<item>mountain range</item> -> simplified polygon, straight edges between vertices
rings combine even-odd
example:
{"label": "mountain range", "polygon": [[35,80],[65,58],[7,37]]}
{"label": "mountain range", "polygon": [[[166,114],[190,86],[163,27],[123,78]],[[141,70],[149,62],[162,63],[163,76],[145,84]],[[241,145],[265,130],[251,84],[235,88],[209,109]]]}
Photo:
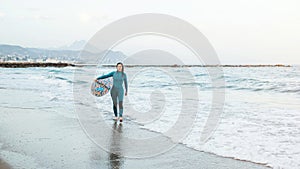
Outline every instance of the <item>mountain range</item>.
{"label": "mountain range", "polygon": [[50,50],[65,50],[78,51],[83,50],[85,46],[87,43],[87,41],[83,40],[77,40],[79,41],[74,41],[71,45],[67,45],[55,48],[47,48]]}
{"label": "mountain range", "polygon": [[27,62],[63,62],[85,64],[114,64],[118,62],[123,62],[126,64],[153,65],[172,65],[176,64],[181,65],[183,64],[180,59],[165,51],[152,49],[150,50],[143,50],[134,54],[130,56],[126,56],[125,54],[120,51],[104,50],[101,51],[99,48],[92,45],[83,40],[81,41],[75,41],[72,45],[55,48],[44,49],[40,48],[27,48],[15,45],[0,44],[0,62],[12,61]]}
{"label": "mountain range", "polygon": [[54,48],[50,49],[36,48],[28,48],[16,45],[0,44],[0,62],[12,61],[33,62],[44,62],[51,61],[64,62],[79,63],[92,64],[99,63],[99,57],[106,53],[105,57],[101,61],[101,63],[109,64],[111,63],[115,64],[116,62],[121,61],[127,57],[122,52],[118,51],[104,50],[106,51],[91,50],[91,46],[87,47],[85,41],[75,41],[72,45],[54,49]]}

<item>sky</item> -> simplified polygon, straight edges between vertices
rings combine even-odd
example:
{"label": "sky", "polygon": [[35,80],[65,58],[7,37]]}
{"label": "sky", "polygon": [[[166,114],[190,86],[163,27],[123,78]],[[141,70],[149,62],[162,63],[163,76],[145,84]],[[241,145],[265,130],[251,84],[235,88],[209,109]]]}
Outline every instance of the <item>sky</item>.
{"label": "sky", "polygon": [[[0,44],[6,44],[19,45],[25,47],[48,48],[59,47],[71,44],[75,41],[82,40],[88,41],[98,31],[104,26],[124,17],[144,13],[157,13],[166,14],[177,17],[186,21],[195,26],[209,41],[216,51],[222,64],[300,64],[300,0],[209,0],[188,0],[184,1],[180,0],[165,0],[161,1],[155,0],[150,1],[140,0],[128,0],[124,1],[108,0],[92,0],[88,1],[80,0],[54,0],[50,1],[34,0],[21,1],[13,0],[0,0]],[[132,49],[125,50],[123,44],[123,53],[130,52],[137,49],[140,43],[130,43]]]}

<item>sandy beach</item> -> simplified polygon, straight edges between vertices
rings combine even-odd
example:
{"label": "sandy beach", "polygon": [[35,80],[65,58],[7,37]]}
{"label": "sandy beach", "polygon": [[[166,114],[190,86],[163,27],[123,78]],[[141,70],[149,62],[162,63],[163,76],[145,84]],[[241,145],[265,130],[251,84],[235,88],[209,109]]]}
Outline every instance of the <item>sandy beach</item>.
{"label": "sandy beach", "polygon": [[[12,0],[0,1],[0,169],[271,169],[300,169],[300,45],[300,0],[273,1],[205,0],[178,1],[170,0],[157,2],[149,1],[113,1],[109,0],[79,1],[42,1],[34,0],[23,2]],[[123,123],[114,121],[115,116],[122,117]]]}
{"label": "sandy beach", "polygon": [[[299,74],[296,68],[226,68],[227,86],[226,103],[222,118],[215,133],[204,145],[200,145],[200,135],[209,113],[210,101],[210,86],[205,83],[208,76],[203,74],[201,68],[194,68],[190,70],[199,78],[197,82],[184,84],[188,87],[201,86],[201,97],[199,101],[200,107],[192,129],[183,141],[175,141],[167,137],[166,130],[173,127],[180,109],[177,103],[182,99],[178,97],[176,84],[171,83],[166,76],[153,76],[153,72],[159,73],[159,71],[145,69],[138,80],[130,82],[130,95],[126,97],[126,101],[123,125],[114,124],[111,99],[109,95],[98,98],[90,95],[90,80],[93,73],[90,68],[79,68],[78,73],[87,76],[87,81],[85,78],[73,79],[74,67],[58,68],[20,68],[12,69],[2,68],[0,79],[0,116],[0,159],[13,168],[32,168],[36,169],[53,168],[88,169],[99,168],[103,169],[112,168],[138,169],[142,168],[222,168],[268,168],[267,166],[275,168],[299,168],[299,148],[298,125],[299,113],[298,94],[293,91],[299,86],[288,76],[286,72],[293,72],[295,76]],[[165,104],[166,109],[160,114],[156,114],[156,110],[161,110],[158,104],[151,109],[151,104],[155,105],[161,99],[153,99],[152,103],[147,99],[151,96],[153,86],[145,86],[150,80],[152,85],[160,87],[166,99]],[[87,94],[83,97],[74,97],[73,84],[79,85],[80,92]],[[150,122],[145,121],[137,115],[147,115],[155,115]],[[274,77],[260,81],[265,76],[262,72],[274,72]],[[192,111],[188,110],[182,112],[181,119],[186,117]],[[127,68],[127,73],[138,71],[138,68]],[[165,151],[169,143],[175,143],[175,147]],[[138,144],[135,139],[140,139],[144,144],[145,140],[148,145]],[[249,83],[253,83],[252,88],[242,88]],[[148,138],[160,135],[158,141]],[[253,77],[245,77],[245,72],[249,73]],[[180,132],[185,127],[177,128],[176,132]],[[285,94],[291,92],[288,101]],[[169,68],[172,73],[178,69]],[[102,72],[110,72],[109,67]],[[149,153],[153,153],[145,158],[141,158]],[[291,82],[289,86],[283,85]],[[85,123],[85,128],[81,127]],[[100,145],[98,141],[103,141]]]}
{"label": "sandy beach", "polygon": [[[1,133],[0,138],[2,143],[0,156],[3,160],[1,160],[1,169],[9,168],[3,161],[4,160],[8,163],[14,168],[68,168],[72,169],[93,168],[99,168],[103,169],[110,168],[122,168],[126,169],[153,168],[171,169],[192,168],[209,168],[213,169],[217,168],[224,169],[241,168],[262,169],[267,167],[257,164],[222,157],[207,153],[194,150],[183,145],[179,144],[171,150],[156,156],[148,158],[142,158],[138,159],[122,157],[122,155],[114,154],[105,152],[90,140],[83,131],[75,115],[67,117],[63,112],[55,112],[47,109],[39,110],[32,108],[16,110],[17,109],[8,107],[1,110],[2,116],[0,122],[0,126]],[[126,130],[134,130],[136,124],[127,118],[122,125],[116,124],[111,120],[109,125],[126,135]],[[144,134],[154,134],[149,131],[145,130]],[[113,141],[118,143],[118,140]]]}

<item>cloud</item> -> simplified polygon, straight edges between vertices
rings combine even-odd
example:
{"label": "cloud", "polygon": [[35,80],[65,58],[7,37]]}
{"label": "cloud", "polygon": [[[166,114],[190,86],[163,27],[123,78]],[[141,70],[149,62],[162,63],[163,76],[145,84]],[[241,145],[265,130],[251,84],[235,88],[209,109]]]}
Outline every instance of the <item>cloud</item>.
{"label": "cloud", "polygon": [[40,11],[42,9],[38,8],[27,8],[28,11],[33,12]]}
{"label": "cloud", "polygon": [[6,14],[0,11],[0,18],[3,18],[5,15]]}
{"label": "cloud", "polygon": [[33,18],[37,20],[50,20],[54,18],[44,15],[35,15]]}
{"label": "cloud", "polygon": [[32,15],[28,16],[24,15],[20,15],[19,17],[18,15],[18,19],[24,20],[28,20],[26,21],[31,20],[41,21],[43,20],[45,21],[54,19],[55,18],[45,15]]}
{"label": "cloud", "polygon": [[79,16],[79,20],[83,23],[97,23],[105,21],[103,20],[107,20],[110,18],[106,15],[97,13],[84,12],[80,12],[78,16]]}
{"label": "cloud", "polygon": [[90,14],[86,13],[80,13],[79,16],[81,22],[86,23],[91,21],[92,17]]}

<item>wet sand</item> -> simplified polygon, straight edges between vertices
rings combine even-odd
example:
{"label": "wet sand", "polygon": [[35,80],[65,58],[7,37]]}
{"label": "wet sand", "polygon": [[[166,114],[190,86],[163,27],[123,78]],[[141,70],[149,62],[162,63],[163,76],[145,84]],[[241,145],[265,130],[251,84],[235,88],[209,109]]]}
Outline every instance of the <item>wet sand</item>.
{"label": "wet sand", "polygon": [[1,159],[0,160],[0,169],[11,169],[11,168],[6,162]]}

